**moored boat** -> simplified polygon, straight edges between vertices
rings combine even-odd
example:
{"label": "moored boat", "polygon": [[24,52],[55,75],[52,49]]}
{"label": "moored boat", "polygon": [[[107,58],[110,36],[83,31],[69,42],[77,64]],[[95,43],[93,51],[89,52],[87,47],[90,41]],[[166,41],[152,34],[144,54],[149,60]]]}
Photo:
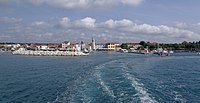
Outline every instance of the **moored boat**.
{"label": "moored boat", "polygon": [[175,52],[171,50],[171,51],[168,52],[171,54],[173,54]]}
{"label": "moored boat", "polygon": [[128,53],[128,50],[126,49],[120,49],[119,52],[124,53]]}
{"label": "moored boat", "polygon": [[163,50],[163,51],[158,53],[159,56],[170,56],[170,53],[167,51]]}

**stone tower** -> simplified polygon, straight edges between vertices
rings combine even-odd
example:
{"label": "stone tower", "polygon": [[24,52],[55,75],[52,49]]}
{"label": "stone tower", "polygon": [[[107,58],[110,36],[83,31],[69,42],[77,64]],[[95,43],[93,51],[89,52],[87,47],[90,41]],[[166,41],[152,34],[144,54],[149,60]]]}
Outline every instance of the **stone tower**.
{"label": "stone tower", "polygon": [[95,39],[92,37],[92,50],[95,51],[96,49]]}

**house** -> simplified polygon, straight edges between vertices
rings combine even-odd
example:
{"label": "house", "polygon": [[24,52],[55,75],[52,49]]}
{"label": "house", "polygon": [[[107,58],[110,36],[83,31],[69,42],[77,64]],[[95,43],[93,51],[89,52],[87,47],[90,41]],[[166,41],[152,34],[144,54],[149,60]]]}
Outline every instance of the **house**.
{"label": "house", "polygon": [[106,48],[106,44],[104,43],[97,43],[96,46],[96,50],[99,51],[100,51]]}
{"label": "house", "polygon": [[37,43],[35,44],[31,44],[31,46],[29,48],[33,50],[34,50],[35,47],[35,50],[57,50],[60,46],[62,44],[56,44],[48,43],[50,44],[44,43]]}
{"label": "house", "polygon": [[54,44],[50,43],[52,44],[47,44],[47,45],[49,49],[47,50],[53,51],[58,50],[61,46],[61,44]]}
{"label": "house", "polygon": [[138,43],[125,43],[127,46],[127,48],[136,50],[137,49],[142,46]]}
{"label": "house", "polygon": [[7,50],[9,50],[13,51],[18,49],[19,47],[20,49],[21,44],[11,43],[7,43],[9,44],[3,44],[2,47],[3,47]]}
{"label": "house", "polygon": [[71,43],[69,41],[65,41],[61,44],[61,48],[66,49]]}
{"label": "house", "polygon": [[[70,45],[68,45],[65,49],[64,47],[64,50],[71,51],[81,51],[81,44],[77,43],[70,43]],[[63,48],[61,48],[62,49],[63,51]]]}
{"label": "house", "polygon": [[107,43],[106,45],[106,49],[107,47],[108,51],[117,51],[117,47],[121,46],[120,45],[119,43],[113,43],[115,42],[111,43]]}
{"label": "house", "polygon": [[37,51],[38,50],[48,50],[49,48],[48,49],[48,44],[32,44],[32,47],[35,47]]}

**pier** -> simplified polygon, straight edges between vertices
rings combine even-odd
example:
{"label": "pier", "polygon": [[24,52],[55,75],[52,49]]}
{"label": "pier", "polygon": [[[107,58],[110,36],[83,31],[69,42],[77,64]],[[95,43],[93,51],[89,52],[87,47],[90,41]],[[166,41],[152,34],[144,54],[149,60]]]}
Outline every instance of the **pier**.
{"label": "pier", "polygon": [[12,54],[17,55],[25,55],[40,56],[85,56],[89,54],[77,51],[74,52],[70,51],[39,51],[25,50],[17,50],[13,52],[12,53]]}

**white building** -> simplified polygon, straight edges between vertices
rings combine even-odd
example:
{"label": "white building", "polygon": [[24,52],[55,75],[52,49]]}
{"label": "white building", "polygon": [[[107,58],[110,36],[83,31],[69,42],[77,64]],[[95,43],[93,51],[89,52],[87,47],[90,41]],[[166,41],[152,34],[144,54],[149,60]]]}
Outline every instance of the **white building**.
{"label": "white building", "polygon": [[64,48],[68,48],[66,47],[70,46],[71,43],[68,41],[66,41],[62,43],[61,47]]}
{"label": "white building", "polygon": [[50,48],[46,45],[40,45],[36,46],[38,50],[48,50]]}

